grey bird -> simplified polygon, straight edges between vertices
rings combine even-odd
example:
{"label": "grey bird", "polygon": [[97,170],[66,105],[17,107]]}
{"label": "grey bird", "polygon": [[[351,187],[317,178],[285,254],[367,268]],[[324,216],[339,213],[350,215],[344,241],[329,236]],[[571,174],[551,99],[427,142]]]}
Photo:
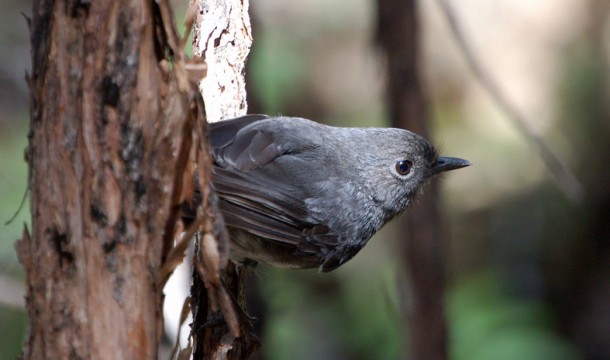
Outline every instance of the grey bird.
{"label": "grey bird", "polygon": [[325,272],[335,269],[349,260],[366,245],[369,239],[389,221],[412,204],[424,184],[434,175],[471,165],[469,161],[457,158],[439,157],[434,147],[422,137],[406,130],[393,128],[354,128],[332,127],[301,118],[248,115],[238,118],[209,124],[209,138],[213,159],[212,187],[218,197],[218,204],[231,238],[231,256],[234,261],[264,262],[274,266],[290,268],[318,268]]}

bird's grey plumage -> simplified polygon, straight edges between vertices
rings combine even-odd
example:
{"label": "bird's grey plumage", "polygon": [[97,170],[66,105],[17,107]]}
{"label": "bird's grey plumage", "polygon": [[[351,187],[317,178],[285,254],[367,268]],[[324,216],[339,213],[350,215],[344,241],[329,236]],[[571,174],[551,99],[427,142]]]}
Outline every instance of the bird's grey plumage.
{"label": "bird's grey plumage", "polygon": [[[271,117],[260,115],[248,115],[240,118],[209,124],[209,135],[214,162],[213,166],[212,185],[219,198],[219,207],[231,236],[232,258],[266,262],[278,266],[297,268],[319,267],[323,271],[330,271],[351,259],[384,224],[406,208],[429,177],[439,172],[470,165],[466,160],[438,157],[433,147],[422,137],[406,130],[386,128],[342,128],[323,125],[303,118]],[[395,163],[406,159],[412,163],[412,169],[408,175],[398,174]]]}

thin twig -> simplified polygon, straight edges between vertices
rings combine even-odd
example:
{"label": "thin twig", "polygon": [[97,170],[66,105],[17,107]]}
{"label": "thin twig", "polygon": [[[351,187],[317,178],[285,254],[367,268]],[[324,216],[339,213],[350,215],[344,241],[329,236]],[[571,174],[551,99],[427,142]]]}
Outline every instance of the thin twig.
{"label": "thin twig", "polygon": [[182,263],[186,254],[186,250],[195,235],[200,229],[202,225],[201,219],[197,218],[186,230],[176,242],[173,248],[171,248],[166,260],[161,269],[159,282],[163,287],[178,265]]}
{"label": "thin twig", "polygon": [[27,199],[27,197],[29,193],[29,185],[28,185],[25,190],[21,201],[17,209],[13,215],[10,219],[6,221],[4,225],[10,225],[17,217],[23,208]]}
{"label": "thin twig", "polygon": [[488,93],[501,109],[506,113],[513,124],[537,151],[550,172],[558,187],[572,202],[579,202],[582,200],[583,192],[582,186],[579,181],[568,167],[546,144],[543,139],[532,131],[526,116],[518,110],[484,68],[477,60],[472,49],[467,41],[463,31],[448,0],[438,0],[441,9],[451,29],[452,34],[470,69],[473,73],[475,78]]}

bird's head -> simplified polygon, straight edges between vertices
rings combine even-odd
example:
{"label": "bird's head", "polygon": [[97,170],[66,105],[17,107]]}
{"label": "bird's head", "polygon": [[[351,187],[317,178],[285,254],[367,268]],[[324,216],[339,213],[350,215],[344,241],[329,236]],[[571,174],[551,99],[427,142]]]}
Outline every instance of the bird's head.
{"label": "bird's head", "polygon": [[418,194],[426,182],[434,176],[444,172],[470,166],[471,162],[459,158],[439,156],[435,148],[424,138],[414,133],[400,129],[378,129],[381,130],[371,136],[384,140],[368,142],[376,144],[368,153],[373,155],[368,159],[369,164],[376,164],[369,168],[370,172],[367,177],[367,183],[373,191],[375,200],[381,203],[382,207],[392,213],[398,213],[405,209]]}

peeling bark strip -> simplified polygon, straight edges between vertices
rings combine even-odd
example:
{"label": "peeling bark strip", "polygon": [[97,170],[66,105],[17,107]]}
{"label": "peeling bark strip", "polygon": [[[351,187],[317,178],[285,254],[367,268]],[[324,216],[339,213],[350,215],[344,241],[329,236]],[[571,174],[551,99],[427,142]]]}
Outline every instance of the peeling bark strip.
{"label": "peeling bark strip", "polygon": [[164,73],[160,64],[168,50],[166,29],[160,22],[162,15],[155,1],[119,1],[69,2],[40,0],[34,2],[31,22],[32,72],[28,79],[31,94],[29,146],[26,153],[29,166],[32,220],[31,237],[26,229],[16,248],[27,275],[27,306],[30,322],[24,353],[25,359],[145,359],[156,358],[161,331],[161,289],[158,273],[168,248],[164,244],[164,228],[173,229],[167,222],[175,221],[172,210],[181,181],[176,181],[187,161],[177,158],[186,135],[188,101],[186,96],[175,96],[180,92],[174,74]]}

